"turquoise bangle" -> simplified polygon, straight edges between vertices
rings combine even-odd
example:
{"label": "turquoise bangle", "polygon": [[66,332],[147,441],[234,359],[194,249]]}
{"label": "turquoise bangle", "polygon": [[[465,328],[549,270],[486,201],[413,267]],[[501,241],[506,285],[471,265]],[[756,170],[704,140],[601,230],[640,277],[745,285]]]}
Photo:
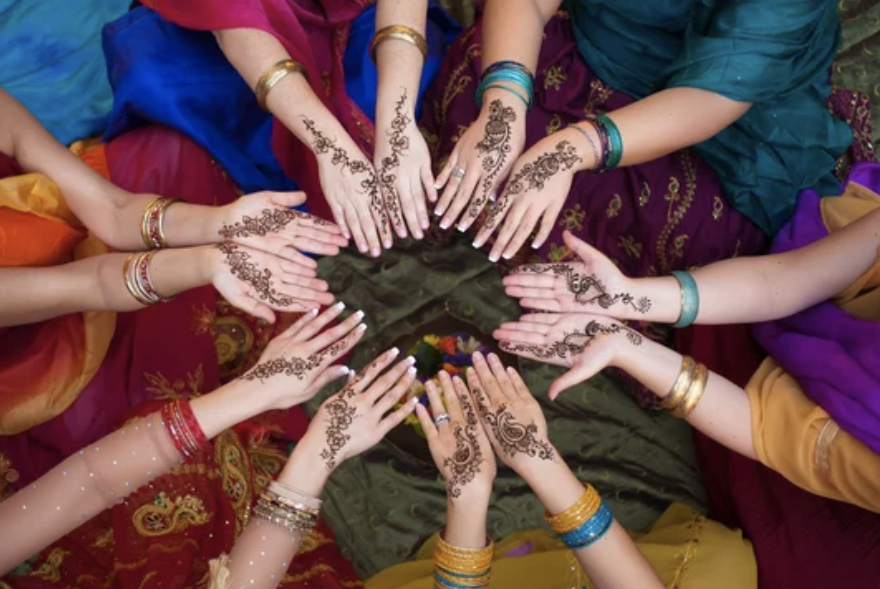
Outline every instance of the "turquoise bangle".
{"label": "turquoise bangle", "polygon": [[517,69],[511,69],[503,68],[485,75],[478,86],[475,97],[478,106],[482,107],[483,95],[486,89],[499,82],[508,82],[520,87],[525,92],[527,109],[530,110],[533,103],[534,91],[534,83],[531,76]]}
{"label": "turquoise bangle", "polygon": [[698,316],[699,308],[699,293],[697,285],[694,279],[690,273],[682,271],[673,271],[672,275],[676,278],[680,285],[681,293],[681,312],[678,321],[672,326],[680,330],[693,324]]}
{"label": "turquoise bangle", "polygon": [[530,107],[528,100],[518,91],[510,87],[497,84],[489,84],[482,90],[485,91],[491,89],[501,89],[513,94],[522,101],[528,110]]}
{"label": "turquoise bangle", "polygon": [[605,170],[613,169],[617,167],[622,159],[623,153],[623,142],[618,128],[611,118],[604,114],[600,114],[596,118],[605,129],[610,146],[610,154],[605,166]]}

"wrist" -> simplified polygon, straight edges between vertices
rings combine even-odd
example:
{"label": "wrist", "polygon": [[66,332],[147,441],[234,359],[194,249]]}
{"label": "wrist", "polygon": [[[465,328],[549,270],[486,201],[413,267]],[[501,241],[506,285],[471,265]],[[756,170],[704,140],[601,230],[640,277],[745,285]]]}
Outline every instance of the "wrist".
{"label": "wrist", "polygon": [[296,446],[284,468],[278,478],[279,481],[315,497],[320,497],[331,471],[327,468],[325,462],[321,457],[323,444],[308,432]]}
{"label": "wrist", "polygon": [[486,546],[486,533],[489,499],[462,502],[457,500],[447,502],[447,521],[443,539],[454,546],[462,548],[478,549]]}
{"label": "wrist", "polygon": [[266,411],[265,403],[261,400],[261,395],[255,394],[251,387],[239,380],[235,380],[217,389],[212,393],[196,398],[191,401],[192,408],[206,436],[210,439],[241,422],[246,421]]}
{"label": "wrist", "polygon": [[527,105],[523,100],[529,98],[526,94],[525,90],[517,86],[510,85],[509,90],[507,85],[503,85],[505,89],[499,88],[490,88],[486,89],[483,95],[483,101],[481,111],[481,116],[488,118],[491,113],[491,104],[495,101],[500,101],[505,107],[509,107],[513,109],[516,115],[513,125],[519,128],[525,129],[526,123],[526,117],[528,112]]}
{"label": "wrist", "polygon": [[200,273],[200,281],[202,285],[213,284],[215,278],[218,274],[223,264],[223,257],[218,247],[213,245],[199,247],[194,249],[197,253],[199,259],[197,265],[198,270]]}
{"label": "wrist", "polygon": [[672,276],[657,277],[632,279],[628,279],[627,292],[633,293],[636,299],[646,298],[649,303],[649,308],[647,312],[635,318],[655,322],[672,324],[679,320],[682,309],[681,287],[677,279]]}
{"label": "wrist", "polygon": [[573,172],[590,171],[597,171],[601,163],[602,153],[601,139],[593,126],[588,124],[575,124],[557,132],[557,135],[574,145],[580,160],[573,169]]}

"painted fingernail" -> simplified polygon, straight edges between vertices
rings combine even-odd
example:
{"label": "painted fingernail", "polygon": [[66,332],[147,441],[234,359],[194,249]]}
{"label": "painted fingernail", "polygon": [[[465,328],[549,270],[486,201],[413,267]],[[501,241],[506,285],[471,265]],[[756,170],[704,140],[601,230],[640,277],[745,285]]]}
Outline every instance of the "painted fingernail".
{"label": "painted fingernail", "polygon": [[408,367],[407,374],[408,376],[413,377],[415,376],[417,372],[415,368],[416,367],[410,367],[409,369]]}
{"label": "painted fingernail", "polygon": [[445,209],[438,207],[434,210],[434,215],[439,217],[440,216],[445,212]]}
{"label": "painted fingernail", "polygon": [[346,308],[344,307],[346,306],[344,302],[340,301],[335,306],[336,309],[340,311]]}
{"label": "painted fingernail", "polygon": [[366,253],[368,250],[366,244],[362,243],[358,243],[357,245],[360,252],[362,253]]}
{"label": "painted fingernail", "polygon": [[467,226],[464,224],[460,224],[457,226],[457,230],[460,232],[464,232],[467,230]]}
{"label": "painted fingernail", "polygon": [[381,252],[379,248],[372,248],[370,251],[370,252],[373,257],[377,257],[379,256]]}
{"label": "painted fingernail", "polygon": [[395,357],[399,354],[399,350],[396,346],[388,351],[388,355],[391,359]]}
{"label": "painted fingernail", "polygon": [[359,321],[363,319],[365,314],[362,310],[355,313],[356,320],[357,319]]}
{"label": "painted fingernail", "polygon": [[409,356],[405,361],[406,364],[411,366],[415,364],[416,362],[416,358],[413,356]]}
{"label": "painted fingernail", "polygon": [[484,360],[484,356],[478,351],[473,354],[473,359],[476,361],[482,361]]}
{"label": "painted fingernail", "polygon": [[508,260],[515,254],[511,253],[504,253],[503,256],[506,260]]}
{"label": "painted fingernail", "polygon": [[366,331],[367,327],[367,325],[365,324],[362,324],[358,325],[357,329],[361,331]]}
{"label": "painted fingernail", "polygon": [[481,241],[477,240],[476,240],[472,243],[472,247],[476,249],[480,249],[482,246],[483,245]]}
{"label": "painted fingernail", "polygon": [[498,255],[496,254],[490,254],[488,259],[492,262],[494,263],[498,261]]}
{"label": "painted fingernail", "polygon": [[538,249],[540,246],[541,245],[536,242],[534,242],[531,244],[531,248],[534,249]]}
{"label": "painted fingernail", "polygon": [[352,371],[351,370],[350,368],[346,366],[342,366],[341,368],[340,366],[340,375],[343,376],[348,374]]}
{"label": "painted fingernail", "polygon": [[419,398],[417,397],[413,397],[411,400],[412,404],[415,405],[419,405]]}
{"label": "painted fingernail", "polygon": [[450,225],[450,222],[448,221],[442,221],[440,224],[440,228],[444,230],[448,229]]}
{"label": "painted fingernail", "polygon": [[318,309],[316,308],[314,308],[308,312],[309,315],[313,317],[317,315],[318,313]]}
{"label": "painted fingernail", "polygon": [[419,240],[423,239],[424,236],[422,232],[423,231],[416,231],[415,230],[414,235],[417,240]]}

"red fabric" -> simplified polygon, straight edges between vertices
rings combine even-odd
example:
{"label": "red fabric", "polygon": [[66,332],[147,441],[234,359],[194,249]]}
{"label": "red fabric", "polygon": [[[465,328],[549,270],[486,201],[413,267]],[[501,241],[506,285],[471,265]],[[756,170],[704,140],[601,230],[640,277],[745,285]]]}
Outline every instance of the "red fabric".
{"label": "red fabric", "polygon": [[[714,518],[728,526],[742,528],[754,545],[759,571],[759,588],[764,589],[823,589],[831,587],[861,588],[876,587],[880,572],[880,516],[851,505],[815,496],[793,485],[775,471],[725,448],[697,432],[695,439],[700,466]],[[760,363],[763,355],[752,339],[747,326],[699,327],[679,332],[679,350],[694,357],[735,383],[744,387]]]}
{"label": "red fabric", "polygon": [[[373,0],[253,0],[241,2],[217,2],[213,0],[150,0],[143,3],[158,12],[167,20],[189,29],[214,31],[238,28],[247,28],[261,30],[276,37],[293,59],[303,64],[308,72],[311,88],[338,119],[349,134],[368,154],[372,153],[373,126],[371,122],[355,104],[346,92],[343,67],[343,61],[350,25]],[[311,213],[327,218],[332,218],[321,189],[316,162],[310,150],[276,120],[273,136],[273,150],[285,173],[300,185],[309,196],[309,208]]]}

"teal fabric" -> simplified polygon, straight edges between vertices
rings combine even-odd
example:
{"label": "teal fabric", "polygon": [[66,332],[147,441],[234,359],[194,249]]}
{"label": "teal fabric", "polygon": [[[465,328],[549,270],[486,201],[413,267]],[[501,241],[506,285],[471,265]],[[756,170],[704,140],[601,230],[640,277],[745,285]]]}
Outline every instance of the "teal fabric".
{"label": "teal fabric", "polygon": [[773,235],[793,214],[797,193],[810,187],[824,194],[837,194],[840,185],[833,173],[836,161],[852,143],[852,132],[846,123],[830,115],[826,103],[831,91],[829,70],[840,42],[840,24],[835,0],[590,0],[566,0],[580,52],[593,71],[611,87],[639,99],[670,87],[693,87],[715,92],[731,99],[755,104],[744,117],[695,149],[718,173],[729,203]]}
{"label": "teal fabric", "polygon": [[101,44],[101,30],[103,26],[126,12],[132,0],[104,0],[84,3],[67,0],[0,0],[0,86],[27,107],[58,141],[66,145],[103,131],[112,105],[112,92],[107,78],[105,62]]}

